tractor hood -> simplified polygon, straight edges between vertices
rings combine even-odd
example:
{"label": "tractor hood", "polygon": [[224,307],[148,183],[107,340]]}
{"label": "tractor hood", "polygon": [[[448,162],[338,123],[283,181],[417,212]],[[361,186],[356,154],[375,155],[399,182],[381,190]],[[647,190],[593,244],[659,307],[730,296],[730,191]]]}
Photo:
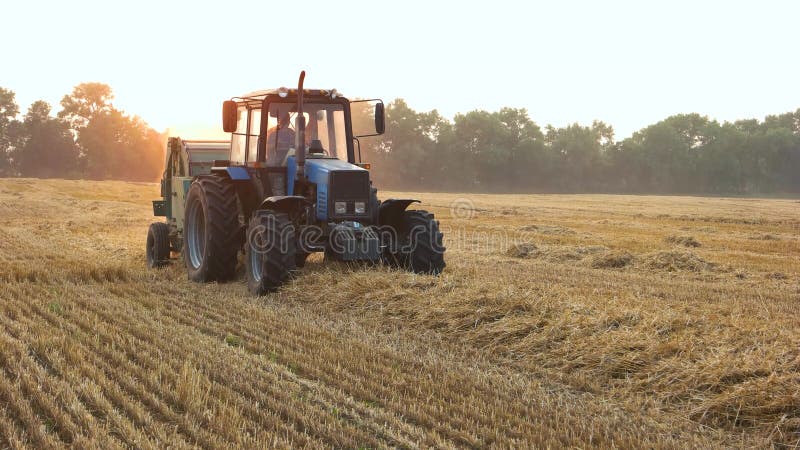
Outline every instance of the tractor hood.
{"label": "tractor hood", "polygon": [[[322,221],[337,220],[364,220],[369,218],[369,210],[358,214],[355,209],[355,202],[363,202],[368,206],[370,195],[370,188],[369,171],[351,163],[334,158],[320,158],[310,157],[305,160],[305,178],[316,185],[316,215],[318,220]],[[297,176],[297,163],[294,156],[290,156],[287,160],[287,180],[295,180]],[[345,203],[346,212],[337,214],[334,207],[336,202]],[[288,194],[293,195],[294,181],[289,181],[288,186]]]}

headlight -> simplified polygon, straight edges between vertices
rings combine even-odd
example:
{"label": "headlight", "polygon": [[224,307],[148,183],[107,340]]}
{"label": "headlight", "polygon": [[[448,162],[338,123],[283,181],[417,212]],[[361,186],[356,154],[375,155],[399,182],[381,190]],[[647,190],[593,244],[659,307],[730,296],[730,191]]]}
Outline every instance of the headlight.
{"label": "headlight", "polygon": [[346,206],[346,202],[335,202],[335,214],[346,214],[346,210],[347,210]]}
{"label": "headlight", "polygon": [[365,212],[365,202],[355,202],[355,213],[358,214],[364,214]]}
{"label": "headlight", "polygon": [[289,90],[285,87],[282,87],[278,89],[278,95],[282,98],[286,98],[288,95]]}

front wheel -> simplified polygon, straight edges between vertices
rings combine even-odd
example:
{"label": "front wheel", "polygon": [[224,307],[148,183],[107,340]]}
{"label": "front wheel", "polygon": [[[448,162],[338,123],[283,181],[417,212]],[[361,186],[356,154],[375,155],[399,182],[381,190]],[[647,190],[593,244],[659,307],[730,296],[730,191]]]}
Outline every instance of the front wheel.
{"label": "front wheel", "polygon": [[253,295],[261,296],[269,292],[273,292],[288,280],[296,269],[297,253],[294,227],[287,214],[266,210],[255,211],[249,223],[247,231],[247,241],[245,247],[245,260],[248,288]]}
{"label": "front wheel", "polygon": [[404,268],[416,273],[437,275],[441,273],[445,266],[444,256],[445,248],[443,244],[443,235],[439,230],[439,222],[435,219],[433,214],[423,210],[411,210],[404,212],[401,218],[401,222],[393,225],[396,241],[389,244],[388,248],[384,250],[383,259],[385,263],[391,266]]}

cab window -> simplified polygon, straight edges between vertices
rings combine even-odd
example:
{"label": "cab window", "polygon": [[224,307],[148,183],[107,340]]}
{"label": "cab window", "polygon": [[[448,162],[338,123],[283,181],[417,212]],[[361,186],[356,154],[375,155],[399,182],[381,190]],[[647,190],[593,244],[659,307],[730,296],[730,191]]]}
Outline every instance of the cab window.
{"label": "cab window", "polygon": [[248,134],[248,142],[247,161],[250,165],[257,161],[258,141],[261,119],[261,109],[250,109],[250,128]]}
{"label": "cab window", "polygon": [[245,160],[245,150],[247,127],[247,109],[243,106],[238,109],[237,130],[232,134],[231,145],[231,161],[237,163],[243,163]]}
{"label": "cab window", "polygon": [[[347,161],[348,157],[347,141],[344,111],[343,106],[337,103],[305,103],[303,107],[306,120],[306,127],[304,149],[308,152],[336,158]],[[287,156],[295,153],[296,123],[297,115],[295,103],[280,103],[272,102],[269,107],[269,115],[267,123],[267,146],[266,150],[268,166],[280,166],[285,165]]]}

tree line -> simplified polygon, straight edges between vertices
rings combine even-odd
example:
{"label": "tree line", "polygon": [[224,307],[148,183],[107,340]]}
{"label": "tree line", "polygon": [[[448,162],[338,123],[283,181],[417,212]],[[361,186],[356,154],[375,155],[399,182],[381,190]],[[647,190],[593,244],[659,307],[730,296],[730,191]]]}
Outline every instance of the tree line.
{"label": "tree line", "polygon": [[[559,128],[548,125],[542,128],[529,117],[525,109],[506,108],[493,112],[478,110],[456,115],[451,121],[435,112],[416,112],[400,99],[387,105],[386,134],[362,142],[362,155],[373,163],[373,171],[381,186],[400,189],[488,192],[583,192],[738,195],[800,193],[800,110],[766,117],[763,121],[752,119],[721,123],[698,114],[674,115],[636,132],[631,137],[618,141],[611,126],[598,120],[588,125],[573,124]],[[369,114],[362,110],[357,125],[364,126]]]}
{"label": "tree line", "polygon": [[[589,125],[573,124],[558,128],[548,125],[542,128],[528,116],[526,109],[506,108],[493,112],[478,110],[456,115],[451,121],[435,111],[417,112],[399,98],[386,106],[386,134],[361,140],[362,159],[371,163],[375,184],[383,188],[485,192],[595,192],[677,194],[800,194],[800,110],[764,118],[721,123],[698,114],[674,115],[638,131],[624,140],[615,140],[613,127],[598,120]],[[140,119],[114,108],[112,88],[102,83],[82,83],[61,100],[61,111],[55,116],[45,101],[34,102],[22,118],[13,92],[0,87],[0,176],[53,177],[155,181],[163,171],[164,137]],[[354,107],[354,128],[368,130],[372,116],[368,109]]]}
{"label": "tree line", "polygon": [[109,86],[101,83],[82,83],[75,87],[71,93],[64,96],[60,102],[61,110],[54,116],[50,104],[41,100],[35,101],[20,120],[14,92],[0,87],[0,176],[15,176],[45,178],[67,178],[112,179],[135,181],[156,181],[163,171],[165,144],[164,137],[138,117],[128,115],[112,106],[113,92]]}

